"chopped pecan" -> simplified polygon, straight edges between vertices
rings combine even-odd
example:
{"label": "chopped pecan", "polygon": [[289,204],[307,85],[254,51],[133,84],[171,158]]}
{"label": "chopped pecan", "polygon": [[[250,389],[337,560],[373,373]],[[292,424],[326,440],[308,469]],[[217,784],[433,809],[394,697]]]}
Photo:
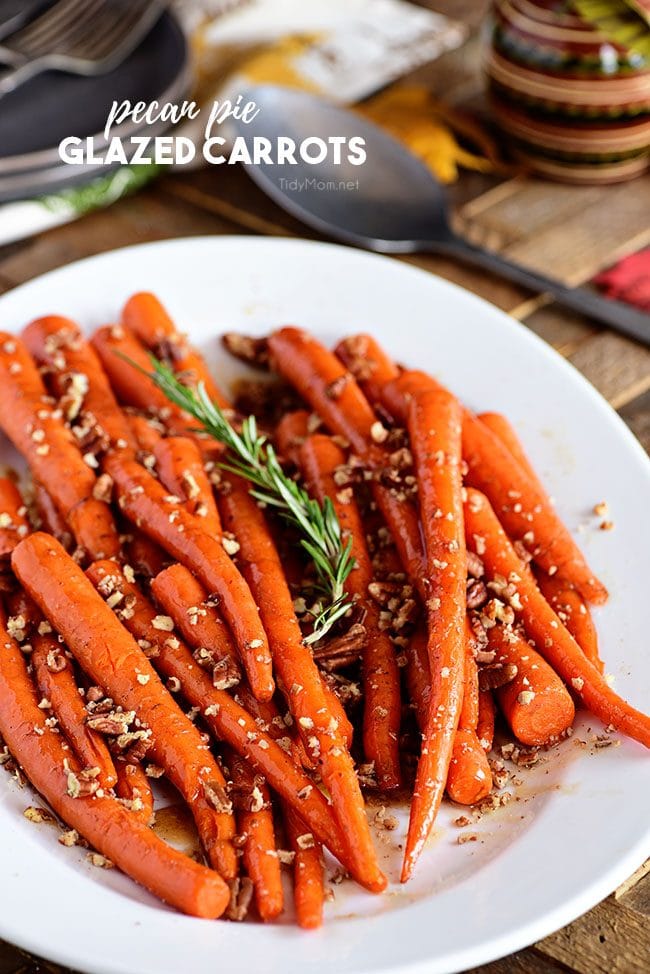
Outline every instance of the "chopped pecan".
{"label": "chopped pecan", "polygon": [[224,347],[232,356],[252,366],[262,370],[269,370],[269,353],[268,342],[266,338],[257,338],[234,332],[223,333],[221,340]]}

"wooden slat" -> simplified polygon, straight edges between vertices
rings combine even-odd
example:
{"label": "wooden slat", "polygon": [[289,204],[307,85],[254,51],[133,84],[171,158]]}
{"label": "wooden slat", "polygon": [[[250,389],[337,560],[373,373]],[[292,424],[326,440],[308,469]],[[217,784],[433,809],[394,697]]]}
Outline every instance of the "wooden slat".
{"label": "wooden slat", "polygon": [[565,964],[578,974],[647,974],[650,954],[650,939],[647,916],[619,902],[612,895],[575,922],[536,945],[538,950],[551,959]]}
{"label": "wooden slat", "polygon": [[510,955],[500,960],[464,972],[464,974],[558,974],[567,970],[565,966],[554,962],[536,952],[535,949],[527,949]]}
{"label": "wooden slat", "polygon": [[603,331],[580,344],[574,352],[567,357],[617,410],[640,395],[650,388],[650,350],[624,337],[609,331]]}
{"label": "wooden slat", "polygon": [[[606,195],[599,205],[589,205],[551,223],[537,232],[521,238],[503,249],[504,255],[541,273],[558,278],[572,285],[584,282],[625,254],[637,250],[650,240],[650,228],[648,217],[650,210],[650,178],[643,177],[633,183],[607,187]],[[550,193],[549,208],[553,207],[552,191]]]}
{"label": "wooden slat", "polygon": [[598,327],[589,320],[552,304],[536,311],[525,317],[524,322],[527,327],[565,356],[571,355],[586,339],[598,334]]}

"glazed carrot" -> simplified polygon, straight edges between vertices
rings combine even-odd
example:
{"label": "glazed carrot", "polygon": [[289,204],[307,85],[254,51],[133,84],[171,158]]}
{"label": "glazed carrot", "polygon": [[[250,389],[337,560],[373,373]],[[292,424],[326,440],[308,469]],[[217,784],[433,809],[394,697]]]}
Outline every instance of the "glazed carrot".
{"label": "glazed carrot", "polygon": [[110,587],[124,594],[134,613],[124,620],[135,636],[150,643],[154,651],[151,657],[157,669],[181,690],[187,700],[201,711],[203,718],[216,736],[225,741],[252,765],[288,803],[299,809],[314,833],[349,868],[353,869],[345,853],[336,823],[323,796],[306,775],[297,768],[291,758],[258,723],[251,714],[224,691],[214,687],[210,676],[196,664],[188,647],[179,638],[170,639],[168,632],[152,626],[157,612],[136,586],[128,581],[117,564],[103,561],[90,567],[88,575],[99,583],[105,576],[111,579]]}
{"label": "glazed carrot", "polygon": [[7,559],[18,542],[29,533],[31,529],[27,515],[27,508],[24,503],[22,496],[15,483],[7,477],[0,477],[0,560]]}
{"label": "glazed carrot", "polygon": [[225,529],[235,531],[240,548],[238,556],[244,574],[258,603],[261,617],[269,637],[275,669],[284,688],[288,703],[310,756],[318,761],[323,780],[331,795],[334,812],[349,850],[350,857],[356,864],[365,886],[374,891],[384,889],[386,881],[378,866],[365,813],[363,800],[351,758],[343,741],[336,721],[329,710],[320,677],[311,653],[304,643],[280,560],[261,510],[250,494],[247,485],[238,478],[228,476],[228,488],[219,495],[219,509]]}
{"label": "glazed carrot", "polygon": [[291,850],[294,854],[293,870],[294,888],[294,900],[298,924],[303,929],[318,929],[322,924],[325,893],[324,886],[324,874],[321,845],[311,834],[303,821],[291,808],[283,806],[283,814],[287,836]]}
{"label": "glazed carrot", "polygon": [[[390,465],[388,453],[378,444],[386,432],[355,380],[336,357],[323,346],[304,332],[294,328],[284,328],[269,337],[269,346],[276,367],[320,416],[330,431],[346,438],[355,452],[362,456],[374,470]],[[421,587],[426,571],[417,512],[412,504],[404,502],[397,493],[376,480],[372,485],[373,497],[380,509],[397,546],[403,566],[415,584]]]}
{"label": "glazed carrot", "polygon": [[115,799],[96,795],[73,797],[81,787],[81,769],[65,743],[64,737],[46,724],[47,713],[38,707],[38,698],[26,668],[25,659],[14,640],[8,635],[2,618],[0,664],[0,734],[31,782],[61,819],[87,839],[95,849],[117,865],[121,870],[161,899],[183,912],[200,917],[215,918],[221,915],[228,905],[230,894],[228,887],[219,875],[180,853],[165,843]]}
{"label": "glazed carrot", "polygon": [[180,497],[189,513],[199,518],[199,523],[205,531],[217,538],[221,537],[221,524],[211,484],[206,473],[201,452],[194,441],[186,437],[175,436],[160,439],[154,448],[157,472],[160,480],[168,491]]}
{"label": "glazed carrot", "polygon": [[606,724],[610,724],[646,746],[650,747],[650,718],[629,705],[612,690],[598,670],[586,657],[573,638],[541,594],[530,574],[525,572],[521,562],[484,495],[477,491],[469,489],[465,506],[465,526],[469,544],[475,544],[475,537],[480,537],[486,546],[481,555],[488,576],[497,582],[509,580],[513,587],[510,604],[523,623],[528,636],[533,639],[538,651],[568,686],[572,688],[586,707]]}
{"label": "glazed carrot", "polygon": [[282,456],[297,466],[299,459],[298,452],[304,441],[309,435],[309,414],[307,410],[294,410],[285,414],[275,428],[274,436],[277,447]]}
{"label": "glazed carrot", "polygon": [[95,497],[88,497],[80,502],[68,512],[67,520],[79,547],[92,558],[116,557],[120,551],[119,535],[110,508],[105,501]]}
{"label": "glazed carrot", "polygon": [[182,411],[168,401],[164,394],[157,387],[141,370],[147,373],[151,371],[151,363],[146,348],[130,330],[118,325],[101,327],[94,332],[91,339],[92,345],[98,355],[115,395],[120,403],[160,417],[166,426],[169,417],[187,426],[187,421]]}
{"label": "glazed carrot", "polygon": [[213,680],[223,689],[238,684],[241,677],[236,651],[229,633],[214,605],[209,599],[207,593],[200,583],[184,565],[174,564],[158,574],[152,581],[151,591],[156,601],[173,620],[184,640],[196,650],[203,648],[209,652],[213,663]]}
{"label": "glazed carrot", "polygon": [[65,520],[48,491],[43,485],[34,481],[34,499],[41,529],[57,538],[57,539],[67,551],[73,550],[74,542],[72,534]]}
{"label": "glazed carrot", "polygon": [[532,465],[514,428],[505,415],[494,412],[485,412],[478,415],[479,421],[490,429],[493,434],[498,437],[530,479],[535,482],[540,492],[546,494],[546,490]]}
{"label": "glazed carrot", "polygon": [[114,556],[119,552],[119,540],[108,506],[93,497],[96,479],[51,400],[46,394],[41,378],[25,346],[18,338],[0,332],[0,426],[15,446],[25,457],[35,479],[46,485],[62,515],[67,519],[72,518],[71,526],[79,543],[93,555]]}
{"label": "glazed carrot", "polygon": [[552,575],[556,573],[576,588],[587,601],[600,604],[607,600],[607,591],[593,574],[570,534],[553,508],[547,496],[522,468],[499,438],[466,409],[463,418],[463,456],[468,466],[467,483],[485,494],[511,538],[523,542],[539,566]]}
{"label": "glazed carrot", "polygon": [[46,617],[63,638],[82,668],[125,711],[134,711],[144,730],[150,732],[151,754],[189,804],[210,861],[228,876],[234,875],[235,856],[232,846],[232,817],[221,810],[220,797],[223,777],[216,763],[204,746],[199,732],[187,718],[164,687],[141,648],[104,602],[84,573],[52,537],[37,532],[26,539],[13,551],[12,562],[14,571]]}
{"label": "glazed carrot", "polygon": [[115,786],[117,778],[115,766],[103,737],[87,723],[89,715],[79,691],[78,685],[70,662],[66,656],[65,649],[52,634],[35,635],[32,640],[33,650],[30,658],[33,666],[35,681],[42,699],[51,703],[51,710],[70,743],[83,768],[97,768],[100,785],[107,790]]}
{"label": "glazed carrot", "polygon": [[117,776],[117,782],[115,788],[116,794],[127,806],[132,814],[137,816],[146,825],[152,825],[154,818],[154,799],[150,781],[140,763],[128,763],[122,759],[118,759],[115,765]]}
{"label": "glazed carrot", "polygon": [[164,436],[164,428],[160,422],[153,417],[136,414],[127,414],[127,419],[130,429],[138,447],[139,451],[153,454],[156,446]]}
{"label": "glazed carrot", "polygon": [[28,642],[37,631],[39,624],[43,621],[43,617],[35,602],[21,587],[4,595],[4,602],[9,616],[13,621],[13,628],[22,629]]}
{"label": "glazed carrot", "polygon": [[114,455],[106,458],[105,468],[112,477],[117,490],[120,507],[124,514],[144,532],[194,573],[208,592],[219,598],[219,608],[233,635],[253,691],[260,699],[269,699],[275,691],[267,637],[261,622],[259,613],[248,586],[218,540],[213,538],[197,526],[197,520],[171,499],[163,487],[137,463]]}
{"label": "glazed carrot", "polygon": [[491,751],[494,739],[495,717],[495,705],[493,695],[490,689],[479,691],[479,701],[478,722],[476,730],[477,736],[482,747],[488,753]]}
{"label": "glazed carrot", "polygon": [[364,703],[363,726],[364,751],[366,760],[374,762],[379,787],[383,790],[398,788],[401,782],[398,742],[401,710],[400,678],[393,645],[388,632],[380,628],[380,609],[367,592],[374,577],[362,519],[351,489],[343,490],[336,482],[336,471],[345,464],[345,453],[328,436],[314,435],[305,440],[298,450],[298,462],[304,478],[320,502],[329,497],[339,520],[343,542],[352,541],[351,551],[356,563],[346,582],[346,591],[362,609],[367,637],[362,655]]}
{"label": "glazed carrot", "polygon": [[173,369],[183,380],[185,384],[194,386],[203,381],[210,399],[217,402],[221,408],[230,406],[228,401],[212,379],[204,359],[189,343],[186,336],[178,332],[174,323],[161,303],[152,293],[141,292],[132,295],[126,303],[122,312],[122,321],[158,358],[169,361]]}
{"label": "glazed carrot", "polygon": [[[466,651],[463,688],[463,702],[459,719],[459,726],[454,736],[452,752],[446,782],[446,788],[450,798],[460,804],[475,804],[490,793],[492,782],[491,771],[477,731],[478,719],[476,695],[478,691],[478,679],[473,659]],[[415,706],[416,717],[420,728],[424,734],[430,707],[431,686],[426,631],[420,626],[410,639],[407,651],[407,662],[406,673],[409,695]]]}
{"label": "glazed carrot", "polygon": [[543,595],[591,662],[603,673],[604,665],[599,653],[597,632],[590,611],[578,592],[556,575],[550,576],[541,570],[537,570],[536,575],[537,583]]}
{"label": "glazed carrot", "polygon": [[343,363],[359,384],[369,401],[374,405],[381,401],[382,388],[387,384],[398,377],[400,370],[372,336],[363,333],[344,338],[335,348],[335,354]]}
{"label": "glazed carrot", "polygon": [[64,418],[73,426],[96,428],[95,436],[104,435],[112,448],[135,450],[135,443],[125,416],[117,402],[96,352],[83,336],[77,324],[70,319],[58,316],[47,316],[31,322],[22,332],[23,341],[38,364],[46,368],[46,380],[64,412]]}
{"label": "glazed carrot", "polygon": [[244,760],[231,750],[226,750],[225,755],[230,772],[233,797],[239,835],[244,837],[243,852],[244,867],[254,886],[255,900],[258,912],[263,921],[269,921],[278,917],[283,911],[284,903],[280,865],[276,844],[273,816],[268,788],[264,779],[253,772]]}
{"label": "glazed carrot", "polygon": [[546,661],[516,632],[501,625],[497,625],[488,631],[489,647],[496,652],[495,662],[505,665],[515,665],[518,671],[512,680],[495,691],[497,701],[516,738],[525,745],[538,746],[546,744],[559,736],[572,725],[575,715],[575,708],[571,697],[561,679]]}
{"label": "glazed carrot", "polygon": [[152,540],[133,526],[129,540],[125,543],[126,555],[126,561],[132,566],[136,573],[150,579],[160,573],[169,563],[169,558],[166,552]]}
{"label": "glazed carrot", "polygon": [[348,750],[350,750],[352,746],[354,735],[354,727],[348,717],[344,708],[343,704],[333,688],[327,682],[321,673],[321,682],[328,709],[338,724],[338,730]]}
{"label": "glazed carrot", "polygon": [[407,880],[423,847],[437,813],[447,779],[462,700],[465,653],[465,595],[467,571],[461,493],[461,410],[457,401],[445,391],[425,381],[409,403],[407,422],[419,488],[420,511],[425,541],[429,587],[427,603],[428,653],[431,681],[431,695],[413,796],[401,880]]}

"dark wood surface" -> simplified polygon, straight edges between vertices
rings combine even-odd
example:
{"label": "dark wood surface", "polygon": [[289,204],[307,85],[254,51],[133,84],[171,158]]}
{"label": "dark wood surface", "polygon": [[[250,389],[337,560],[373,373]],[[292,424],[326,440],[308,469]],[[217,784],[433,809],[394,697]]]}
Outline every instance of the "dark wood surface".
{"label": "dark wood surface", "polygon": [[[480,241],[534,268],[572,284],[584,282],[620,256],[650,243],[650,177],[614,187],[569,187],[521,177],[504,181],[491,176],[464,174],[451,191],[457,225],[474,241]],[[89,255],[140,242],[191,235],[244,233],[278,236],[314,236],[263,196],[239,167],[222,167],[193,174],[166,176],[135,197],[38,236],[0,249],[0,293],[44,272]],[[401,258],[466,287],[508,312],[554,347],[588,378],[620,414],[646,449],[650,451],[650,350],[550,304],[543,295],[531,294],[489,275],[437,257],[420,255]],[[564,929],[521,952],[475,970],[472,974],[539,974],[569,970],[583,974],[644,974],[650,969],[650,860],[613,895]],[[460,107],[482,103],[482,83],[478,70],[478,40],[476,35],[462,48],[415,72],[414,79],[427,83],[439,97]],[[0,974],[32,974],[62,971],[58,966],[32,958],[8,944],[0,943]],[[453,13],[478,28],[486,8],[482,0],[455,0]],[[448,12],[449,5],[440,0],[429,5]]]}

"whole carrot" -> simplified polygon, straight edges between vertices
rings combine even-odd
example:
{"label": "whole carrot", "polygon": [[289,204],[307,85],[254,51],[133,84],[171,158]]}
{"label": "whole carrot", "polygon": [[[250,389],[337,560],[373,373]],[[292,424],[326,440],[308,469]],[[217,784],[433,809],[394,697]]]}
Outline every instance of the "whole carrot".
{"label": "whole carrot", "polygon": [[96,352],[86,340],[75,321],[59,316],[46,316],[30,323],[22,332],[22,338],[37,363],[45,368],[48,385],[60,403],[65,418],[72,426],[94,431],[95,436],[105,436],[111,448],[135,450],[135,443],[125,416],[117,402]]}
{"label": "whole carrot", "polygon": [[132,814],[136,816],[146,825],[150,826],[154,820],[154,799],[150,782],[140,762],[128,763],[123,759],[119,759],[116,763],[117,782],[115,788],[116,793]]}
{"label": "whole carrot", "polygon": [[539,477],[527,455],[521,442],[513,426],[504,414],[493,412],[485,412],[478,415],[479,421],[490,429],[493,434],[498,437],[530,479],[534,481],[541,492],[546,493],[545,489]]}
{"label": "whole carrot", "polygon": [[318,762],[325,785],[329,789],[336,817],[349,848],[349,856],[356,864],[365,886],[374,891],[384,889],[386,881],[378,866],[366,817],[363,800],[351,758],[343,741],[338,726],[329,709],[320,676],[309,649],[305,646],[281,563],[263,514],[242,480],[229,476],[227,489],[219,495],[220,514],[225,528],[236,532],[239,548],[238,557],[245,577],[258,603],[261,617],[269,637],[275,669],[282,684],[290,708],[310,756]]}
{"label": "whole carrot", "polygon": [[146,578],[151,579],[161,572],[169,563],[170,559],[166,552],[157,544],[138,529],[133,527],[128,541],[125,542],[125,560],[132,566],[136,573]]}
{"label": "whole carrot", "polygon": [[612,690],[596,667],[590,662],[539,591],[531,575],[527,572],[500,524],[486,497],[479,492],[469,489],[465,506],[465,526],[468,538],[474,545],[476,537],[482,539],[481,554],[488,576],[501,587],[511,585],[513,589],[506,589],[510,604],[523,623],[529,637],[533,639],[539,652],[563,680],[577,695],[587,708],[605,723],[610,724],[650,748],[650,718],[629,705]]}
{"label": "whole carrot", "polygon": [[52,711],[83,767],[97,769],[97,779],[103,788],[108,790],[115,786],[117,779],[115,766],[107,746],[102,736],[87,723],[89,715],[83,702],[71,664],[67,658],[63,647],[52,634],[35,635],[32,640],[33,651],[30,657],[38,690],[43,700],[50,703]]}
{"label": "whole carrot", "polygon": [[47,713],[39,707],[34,686],[27,672],[25,659],[18,646],[6,631],[5,619],[0,617],[0,732],[8,747],[32,783],[60,818],[86,838],[91,845],[133,879],[172,906],[190,915],[214,919],[223,913],[229,903],[230,891],[219,875],[178,852],[160,839],[115,799],[90,793],[84,796],[82,770],[66,746],[64,737],[46,723]]}
{"label": "whole carrot", "polygon": [[29,533],[31,527],[27,516],[28,512],[23,500],[22,496],[15,483],[9,477],[0,477],[0,560],[4,561],[8,559],[16,544]]}
{"label": "whole carrot", "polygon": [[274,436],[277,448],[283,458],[298,466],[299,458],[299,449],[310,434],[309,429],[309,414],[307,410],[300,409],[285,413],[275,429]]}
{"label": "whole carrot", "polygon": [[477,733],[479,717],[479,690],[478,671],[474,656],[473,636],[466,617],[465,622],[465,657],[463,691],[463,699],[459,719],[459,724],[454,741],[446,787],[450,798],[460,804],[472,805],[480,801],[490,793],[492,785],[492,776],[489,764]]}
{"label": "whole carrot", "polygon": [[559,676],[531,646],[514,631],[498,624],[488,631],[489,647],[496,652],[495,662],[516,667],[516,674],[513,679],[495,691],[497,701],[516,738],[525,745],[534,746],[544,745],[561,735],[572,725],[575,715],[575,708],[571,697]]}
{"label": "whole carrot", "polygon": [[537,583],[543,595],[591,662],[602,672],[604,672],[604,664],[600,656],[598,646],[598,637],[595,625],[589,609],[578,592],[556,575],[550,576],[541,570],[537,570],[536,575]]}
{"label": "whole carrot", "polygon": [[221,538],[221,524],[211,484],[206,473],[201,452],[194,441],[186,437],[175,436],[160,439],[153,449],[159,478],[168,491],[179,496],[190,514],[197,517],[203,530],[217,538]]}
{"label": "whole carrot", "polygon": [[467,482],[486,495],[510,537],[522,541],[540,567],[551,574],[557,574],[575,587],[587,601],[599,604],[607,600],[607,591],[594,575],[567,529],[556,513],[546,495],[519,464],[499,438],[469,411],[465,410],[463,418],[463,456],[468,465]]}
{"label": "whole carrot", "polygon": [[229,403],[212,378],[203,357],[189,343],[186,336],[180,333],[164,307],[156,296],[147,292],[139,292],[130,297],[126,303],[122,312],[122,322],[129,329],[160,359],[168,360],[176,373],[180,375],[186,384],[193,385],[203,382],[210,399],[217,402],[220,407],[228,407]]}
{"label": "whole carrot", "polygon": [[74,539],[67,523],[48,491],[43,485],[35,480],[34,485],[34,499],[41,529],[57,538],[57,539],[67,551],[71,551],[74,545]]}
{"label": "whole carrot", "polygon": [[181,710],[164,687],[142,650],[98,594],[84,573],[53,538],[37,532],[20,543],[11,557],[14,571],[46,617],[61,635],[85,672],[125,711],[134,711],[141,724],[145,743],[150,740],[151,754],[188,802],[194,815],[199,833],[212,862],[227,875],[234,875],[235,860],[232,845],[232,817],[221,810],[222,776],[216,763],[205,748],[198,731]]}
{"label": "whole carrot", "polygon": [[318,929],[322,924],[325,893],[324,886],[324,872],[321,845],[309,831],[304,822],[290,807],[283,806],[283,814],[287,836],[293,856],[294,900],[298,924],[303,929]]}
{"label": "whole carrot", "polygon": [[161,572],[152,580],[151,591],[156,601],[173,620],[175,625],[185,641],[196,650],[204,649],[209,655],[213,668],[213,679],[216,685],[226,689],[239,683],[241,676],[236,651],[229,633],[215,607],[209,599],[205,590],[189,570],[180,564],[174,564]]}
{"label": "whole carrot", "polygon": [[[124,621],[136,639],[145,639],[157,670],[168,679],[168,685],[176,687],[192,705],[200,710],[203,718],[215,735],[229,744],[290,804],[299,810],[314,833],[353,874],[354,866],[346,855],[336,822],[324,797],[307,776],[297,768],[292,759],[259,724],[255,718],[226,692],[215,687],[209,675],[196,664],[189,649],[181,640],[153,626],[156,610],[134,583],[128,581],[119,566],[111,562],[98,562],[88,568],[89,577],[98,584],[107,576],[111,581],[109,587],[122,594],[130,607]],[[250,693],[250,701],[262,706]]]}
{"label": "whole carrot", "polygon": [[226,751],[226,759],[231,774],[233,796],[239,835],[244,838],[243,851],[243,863],[247,873],[253,882],[256,906],[261,919],[267,922],[277,918],[283,911],[284,903],[280,865],[276,844],[273,815],[268,787],[262,777],[254,773],[245,761],[232,751]]}
{"label": "whole carrot", "polygon": [[47,395],[40,376],[24,344],[14,336],[0,332],[0,427],[26,459],[35,479],[46,485],[62,515],[69,520],[79,543],[94,556],[113,557],[119,552],[119,539],[108,506],[92,496],[96,486],[96,478],[90,466],[85,462],[77,445],[51,400]]}
{"label": "whole carrot", "polygon": [[428,653],[431,681],[431,697],[417,771],[401,878],[403,883],[408,879],[429,833],[438,810],[447,779],[462,700],[465,653],[465,594],[467,570],[461,494],[461,411],[458,403],[450,394],[425,381],[409,401],[407,423],[418,481],[420,510],[426,549],[428,589],[427,609]]}
{"label": "whole carrot", "polygon": [[359,384],[370,403],[375,406],[381,402],[383,388],[399,376],[399,369],[373,337],[367,334],[363,333],[347,337],[340,341],[335,349],[335,353]]}
{"label": "whole carrot", "polygon": [[188,514],[143,467],[133,461],[115,455],[105,458],[105,468],[114,480],[122,512],[145,533],[193,572],[208,591],[218,597],[220,610],[233,635],[253,691],[262,699],[268,699],[274,694],[274,684],[268,642],[258,611],[248,586],[218,540],[201,530],[194,517]]}
{"label": "whole carrot", "polygon": [[328,436],[314,435],[305,440],[298,451],[299,466],[312,491],[322,503],[325,497],[329,497],[337,515],[344,542],[351,538],[355,568],[348,577],[345,587],[362,611],[367,636],[362,656],[364,701],[363,729],[364,751],[367,760],[374,762],[377,779],[381,789],[387,790],[399,787],[401,780],[398,744],[401,709],[400,679],[393,646],[388,633],[380,627],[380,609],[367,592],[374,577],[362,519],[351,488],[343,489],[336,484],[336,472],[345,465],[346,455]]}
{"label": "whole carrot", "polygon": [[162,423],[154,417],[134,413],[126,414],[129,427],[136,442],[138,450],[142,453],[153,454],[156,446],[164,436],[164,427]]}
{"label": "whole carrot", "polygon": [[495,705],[493,695],[491,689],[479,690],[479,703],[478,720],[476,732],[479,742],[486,753],[489,753],[492,749],[494,739],[495,721]]}

